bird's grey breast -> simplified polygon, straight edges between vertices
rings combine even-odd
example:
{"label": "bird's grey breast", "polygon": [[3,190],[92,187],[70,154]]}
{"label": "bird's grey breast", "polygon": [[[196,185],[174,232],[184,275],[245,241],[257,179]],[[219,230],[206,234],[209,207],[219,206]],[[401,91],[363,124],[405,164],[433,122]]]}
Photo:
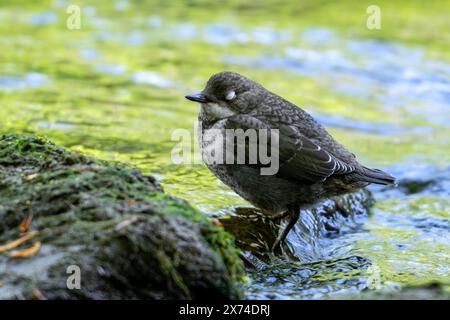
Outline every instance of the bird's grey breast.
{"label": "bird's grey breast", "polygon": [[206,103],[202,103],[201,106],[200,114],[200,118],[207,120],[218,120],[230,117],[236,114],[236,112],[230,108],[229,108],[227,104],[218,102],[210,102]]}
{"label": "bird's grey breast", "polygon": [[226,131],[225,127],[227,119],[223,119],[212,123],[202,122],[201,118],[198,120],[200,121],[197,132],[197,138],[200,145],[200,150],[203,161],[208,165],[218,161],[220,156],[223,160],[225,155],[226,139]]}

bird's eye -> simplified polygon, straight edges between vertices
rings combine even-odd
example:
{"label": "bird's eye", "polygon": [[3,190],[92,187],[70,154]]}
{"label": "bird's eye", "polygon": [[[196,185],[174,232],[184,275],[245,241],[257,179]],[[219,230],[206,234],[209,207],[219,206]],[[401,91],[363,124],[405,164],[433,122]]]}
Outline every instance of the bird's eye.
{"label": "bird's eye", "polygon": [[233,90],[229,92],[228,93],[225,98],[227,99],[225,100],[232,100],[236,95],[234,90]]}

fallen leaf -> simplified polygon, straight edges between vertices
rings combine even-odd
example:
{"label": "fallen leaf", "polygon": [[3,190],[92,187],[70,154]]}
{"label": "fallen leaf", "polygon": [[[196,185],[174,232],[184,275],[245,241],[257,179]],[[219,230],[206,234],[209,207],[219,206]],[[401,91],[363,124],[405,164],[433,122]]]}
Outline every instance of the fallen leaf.
{"label": "fallen leaf", "polygon": [[130,225],[139,219],[136,218],[138,217],[132,217],[132,218],[124,220],[118,223],[115,228],[115,231],[118,231]]}
{"label": "fallen leaf", "polygon": [[136,201],[134,199],[130,198],[127,199],[127,203],[130,207],[131,206],[136,204]]}
{"label": "fallen leaf", "polygon": [[0,253],[2,253],[6,251],[8,251],[17,247],[24,243],[38,234],[38,232],[36,231],[30,231],[32,232],[28,232],[18,239],[1,246],[0,247]]}
{"label": "fallen leaf", "polygon": [[212,222],[215,226],[219,227],[223,227],[223,224],[217,219],[213,219]]}
{"label": "fallen leaf", "polygon": [[19,226],[19,231],[23,232],[27,232],[31,223],[33,216],[33,214],[31,213],[27,215]]}
{"label": "fallen leaf", "polygon": [[36,179],[39,175],[40,174],[34,173],[36,174],[31,174],[25,177],[26,180],[29,181]]}
{"label": "fallen leaf", "polygon": [[37,300],[46,300],[46,299],[42,293],[41,291],[36,288],[33,288],[32,291],[32,299]]}
{"label": "fallen leaf", "polygon": [[18,259],[31,257],[33,256],[40,250],[41,246],[41,242],[40,241],[36,241],[31,247],[21,250],[16,250],[10,253],[10,258]]}

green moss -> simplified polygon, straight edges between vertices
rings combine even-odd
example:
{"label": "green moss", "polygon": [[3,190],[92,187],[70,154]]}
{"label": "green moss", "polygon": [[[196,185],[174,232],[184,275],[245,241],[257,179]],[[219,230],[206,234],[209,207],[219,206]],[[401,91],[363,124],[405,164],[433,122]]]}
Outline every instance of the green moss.
{"label": "green moss", "polygon": [[[107,269],[113,279],[107,280],[93,277],[96,295],[148,298],[168,297],[179,298],[194,298],[209,294],[235,298],[240,297],[243,274],[243,267],[232,237],[221,228],[216,226],[201,212],[191,206],[184,200],[164,194],[161,187],[154,178],[122,164],[111,164],[68,151],[42,138],[17,135],[2,135],[0,141],[0,241],[7,242],[18,236],[17,227],[28,214],[33,214],[33,227],[41,231],[39,237],[43,244],[53,248],[53,255],[62,254],[48,271],[60,273],[68,255],[73,259],[79,258],[79,250],[83,251],[85,263],[84,267],[89,270],[101,267]],[[68,293],[43,284],[47,279],[42,279],[38,281],[26,281],[47,289],[45,294],[54,298],[62,298]],[[115,287],[114,281],[120,281],[132,294]],[[145,293],[140,292],[139,282],[146,278]],[[0,256],[1,263],[11,263],[5,255]],[[31,258],[28,268],[32,271],[35,267]],[[90,293],[84,292],[84,298],[93,298]],[[121,278],[126,275],[130,280]],[[158,280],[147,280],[154,277]]]}

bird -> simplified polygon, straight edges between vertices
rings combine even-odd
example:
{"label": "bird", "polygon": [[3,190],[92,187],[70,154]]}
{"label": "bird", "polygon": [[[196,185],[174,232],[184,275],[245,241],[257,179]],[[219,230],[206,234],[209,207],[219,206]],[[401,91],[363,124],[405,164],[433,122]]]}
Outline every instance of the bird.
{"label": "bird", "polygon": [[[205,88],[201,92],[184,96],[189,100],[200,103],[200,111],[198,117],[198,139],[203,159],[211,172],[240,196],[262,211],[270,219],[288,219],[285,227],[279,233],[271,248],[272,252],[282,252],[282,246],[289,232],[298,220],[302,209],[306,209],[324,199],[356,191],[371,184],[396,185],[395,177],[379,169],[369,168],[359,163],[355,155],[331,136],[325,128],[304,110],[287,100],[268,90],[256,82],[236,72],[224,71],[210,76]],[[225,149],[227,138],[225,131],[238,129],[259,131],[263,129],[276,132],[277,136],[268,142],[277,142],[278,170],[273,174],[261,174],[261,169],[268,166],[260,161],[250,163],[247,155],[242,163],[206,160],[212,149],[222,148],[226,152],[231,152],[236,156],[237,148]],[[250,142],[241,140],[247,151],[251,149]]]}

